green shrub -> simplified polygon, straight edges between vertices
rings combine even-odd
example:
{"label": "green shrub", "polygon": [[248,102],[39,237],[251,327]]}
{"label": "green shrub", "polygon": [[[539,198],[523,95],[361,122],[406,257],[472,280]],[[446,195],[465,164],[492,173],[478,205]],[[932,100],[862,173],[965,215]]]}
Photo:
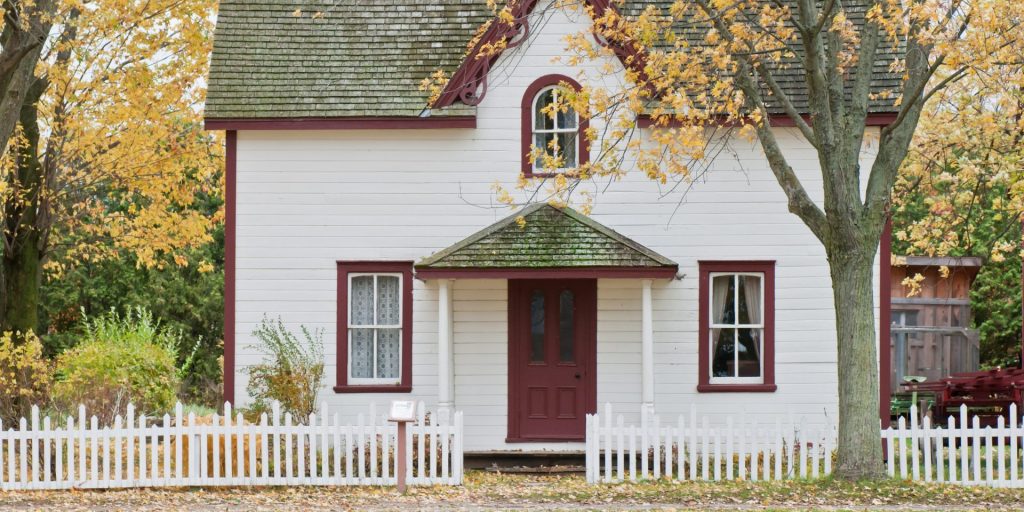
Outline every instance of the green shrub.
{"label": "green shrub", "polygon": [[89,414],[98,416],[102,422],[110,422],[116,414],[122,414],[127,403],[133,403],[139,411],[148,414],[163,414],[173,409],[180,382],[180,375],[184,369],[177,368],[176,364],[181,338],[179,333],[162,327],[146,309],[136,308],[122,316],[113,311],[94,319],[84,319],[84,337],[81,343],[59,355],[56,364],[56,381],[53,391],[53,399],[57,409],[67,413],[73,412],[79,404],[85,405]]}
{"label": "green shrub", "polygon": [[30,332],[24,336],[6,331],[0,338],[0,418],[5,429],[15,426],[20,418],[29,416],[32,405],[46,406],[49,390],[51,373],[48,360],[43,356],[43,348],[39,338]]}
{"label": "green shrub", "polygon": [[305,421],[316,408],[316,397],[323,378],[324,366],[322,331],[301,327],[303,338],[301,342],[294,334],[287,330],[280,319],[273,321],[265,318],[252,334],[261,342],[255,348],[267,354],[269,358],[247,370],[250,378],[247,388],[248,393],[254,400],[250,412],[255,416],[268,410],[274,401],[279,402],[283,411],[290,413],[299,421]]}

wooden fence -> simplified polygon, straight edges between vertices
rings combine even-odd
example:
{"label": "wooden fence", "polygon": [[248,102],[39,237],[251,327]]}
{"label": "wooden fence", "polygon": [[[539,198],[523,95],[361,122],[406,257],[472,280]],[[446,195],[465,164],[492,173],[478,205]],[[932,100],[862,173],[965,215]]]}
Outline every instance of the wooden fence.
{"label": "wooden fence", "polygon": [[1014,403],[1009,409],[1009,422],[1002,416],[998,417],[996,426],[981,426],[978,416],[969,417],[967,406],[961,406],[958,419],[951,416],[946,419],[944,429],[941,420],[933,424],[931,418],[925,417],[919,424],[916,406],[911,408],[909,427],[907,420],[901,417],[896,426],[881,431],[887,454],[886,467],[890,476],[928,482],[949,482],[967,485],[985,485],[999,487],[1024,487],[1024,468],[1021,461],[1024,456],[1024,426],[1017,407]]}
{"label": "wooden fence", "polygon": [[[129,404],[125,417],[117,416],[112,425],[101,426],[80,407],[77,418],[67,417],[62,426],[48,416],[40,420],[39,408],[33,408],[30,419],[22,419],[16,429],[0,425],[0,490],[202,486],[395,485],[397,428],[371,407],[369,414],[359,414],[355,423],[344,424],[337,413],[331,414],[325,404],[305,422],[294,422],[290,414],[282,415],[276,404],[271,414],[262,414],[257,423],[247,423],[239,413],[233,417],[228,403],[223,416],[185,416],[179,403],[173,417],[152,418],[137,414]],[[405,436],[409,454],[406,477],[408,484],[462,484],[463,474],[463,419],[461,411],[448,418],[426,413],[420,402],[417,421],[409,425]]]}
{"label": "wooden fence", "polygon": [[778,480],[790,478],[817,478],[831,473],[834,430],[831,426],[813,430],[801,429],[791,420],[784,424],[780,419],[771,425],[735,421],[730,416],[724,426],[710,426],[707,416],[698,417],[696,407],[692,407],[689,416],[679,415],[675,423],[663,422],[658,415],[642,413],[641,426],[625,425],[622,415],[614,415],[611,405],[606,405],[603,413],[586,416],[586,476],[589,483],[658,478],[685,480]]}

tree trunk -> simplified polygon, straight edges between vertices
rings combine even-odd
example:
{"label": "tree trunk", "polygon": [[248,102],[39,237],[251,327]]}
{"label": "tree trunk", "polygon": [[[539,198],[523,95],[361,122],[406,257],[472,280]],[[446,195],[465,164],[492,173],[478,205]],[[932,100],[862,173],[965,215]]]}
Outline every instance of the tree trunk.
{"label": "tree trunk", "polygon": [[873,287],[874,248],[877,244],[859,243],[857,248],[829,248],[828,255],[833,285],[838,347],[838,386],[839,402],[838,463],[835,473],[838,478],[848,479],[878,478],[883,476],[880,428],[878,413],[879,381],[874,314]]}
{"label": "tree trunk", "polygon": [[3,274],[2,327],[4,331],[25,332],[38,330],[38,315],[41,279],[41,232],[37,224],[43,181],[43,170],[39,154],[38,101],[46,84],[41,80],[36,80],[21,109],[19,122],[25,137],[25,145],[17,149],[17,168],[10,178],[10,185],[13,192],[4,209],[4,221],[6,241],[2,267]]}

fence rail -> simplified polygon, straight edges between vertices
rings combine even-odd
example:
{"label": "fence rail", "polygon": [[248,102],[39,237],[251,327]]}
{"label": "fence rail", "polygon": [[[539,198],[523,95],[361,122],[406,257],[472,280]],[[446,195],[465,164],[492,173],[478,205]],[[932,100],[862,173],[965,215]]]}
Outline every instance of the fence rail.
{"label": "fence rail", "polygon": [[[193,413],[185,416],[179,403],[174,414],[156,418],[137,415],[130,404],[124,417],[117,415],[112,425],[100,426],[95,416],[87,417],[84,407],[79,407],[78,418],[67,417],[62,427],[48,417],[40,419],[39,408],[33,408],[30,420],[22,418],[17,429],[0,425],[0,490],[204,486],[319,485],[395,485],[397,428],[371,407],[368,415],[358,414],[355,424],[344,424],[337,413],[330,414],[325,404],[304,423],[294,422],[290,414],[282,415],[276,403],[271,414],[262,414],[257,423],[247,423],[239,413],[233,417],[229,403],[223,415],[198,418]],[[463,419],[461,411],[450,415],[427,414],[420,402],[416,422],[409,425],[405,436],[409,454],[406,476],[408,484],[462,484],[463,474]]]}
{"label": "fence rail", "polygon": [[706,416],[698,417],[696,407],[692,407],[689,416],[679,415],[674,424],[663,422],[658,415],[642,413],[640,426],[626,426],[622,415],[614,415],[609,403],[602,414],[587,415],[586,456],[586,476],[589,483],[658,478],[685,480],[776,480],[825,476],[831,473],[835,430],[830,426],[812,431],[799,429],[791,420],[784,425],[781,419],[770,425],[742,422],[738,424],[729,416],[725,426],[711,426]]}
{"label": "fence rail", "polygon": [[886,465],[889,475],[917,481],[934,482],[948,482],[966,485],[984,485],[996,487],[1024,487],[1024,469],[1022,465],[1024,454],[1024,426],[1016,404],[1011,404],[1008,412],[1009,426],[1005,416],[999,415],[996,426],[981,427],[978,416],[970,416],[966,405],[961,406],[958,417],[948,416],[944,429],[941,422],[932,423],[931,417],[925,417],[919,424],[917,406],[911,408],[909,427],[907,420],[901,416],[896,426],[882,430],[887,456]]}

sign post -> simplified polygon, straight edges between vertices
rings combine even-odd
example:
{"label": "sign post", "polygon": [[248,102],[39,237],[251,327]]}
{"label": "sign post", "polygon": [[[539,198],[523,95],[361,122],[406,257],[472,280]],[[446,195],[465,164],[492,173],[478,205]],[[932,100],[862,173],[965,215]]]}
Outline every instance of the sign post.
{"label": "sign post", "polygon": [[399,492],[404,494],[406,491],[406,476],[409,468],[408,461],[408,456],[409,448],[406,443],[407,437],[407,427],[408,423],[415,421],[416,405],[416,401],[392,401],[390,407],[388,421],[397,423],[397,444],[396,457],[395,461],[397,486]]}

